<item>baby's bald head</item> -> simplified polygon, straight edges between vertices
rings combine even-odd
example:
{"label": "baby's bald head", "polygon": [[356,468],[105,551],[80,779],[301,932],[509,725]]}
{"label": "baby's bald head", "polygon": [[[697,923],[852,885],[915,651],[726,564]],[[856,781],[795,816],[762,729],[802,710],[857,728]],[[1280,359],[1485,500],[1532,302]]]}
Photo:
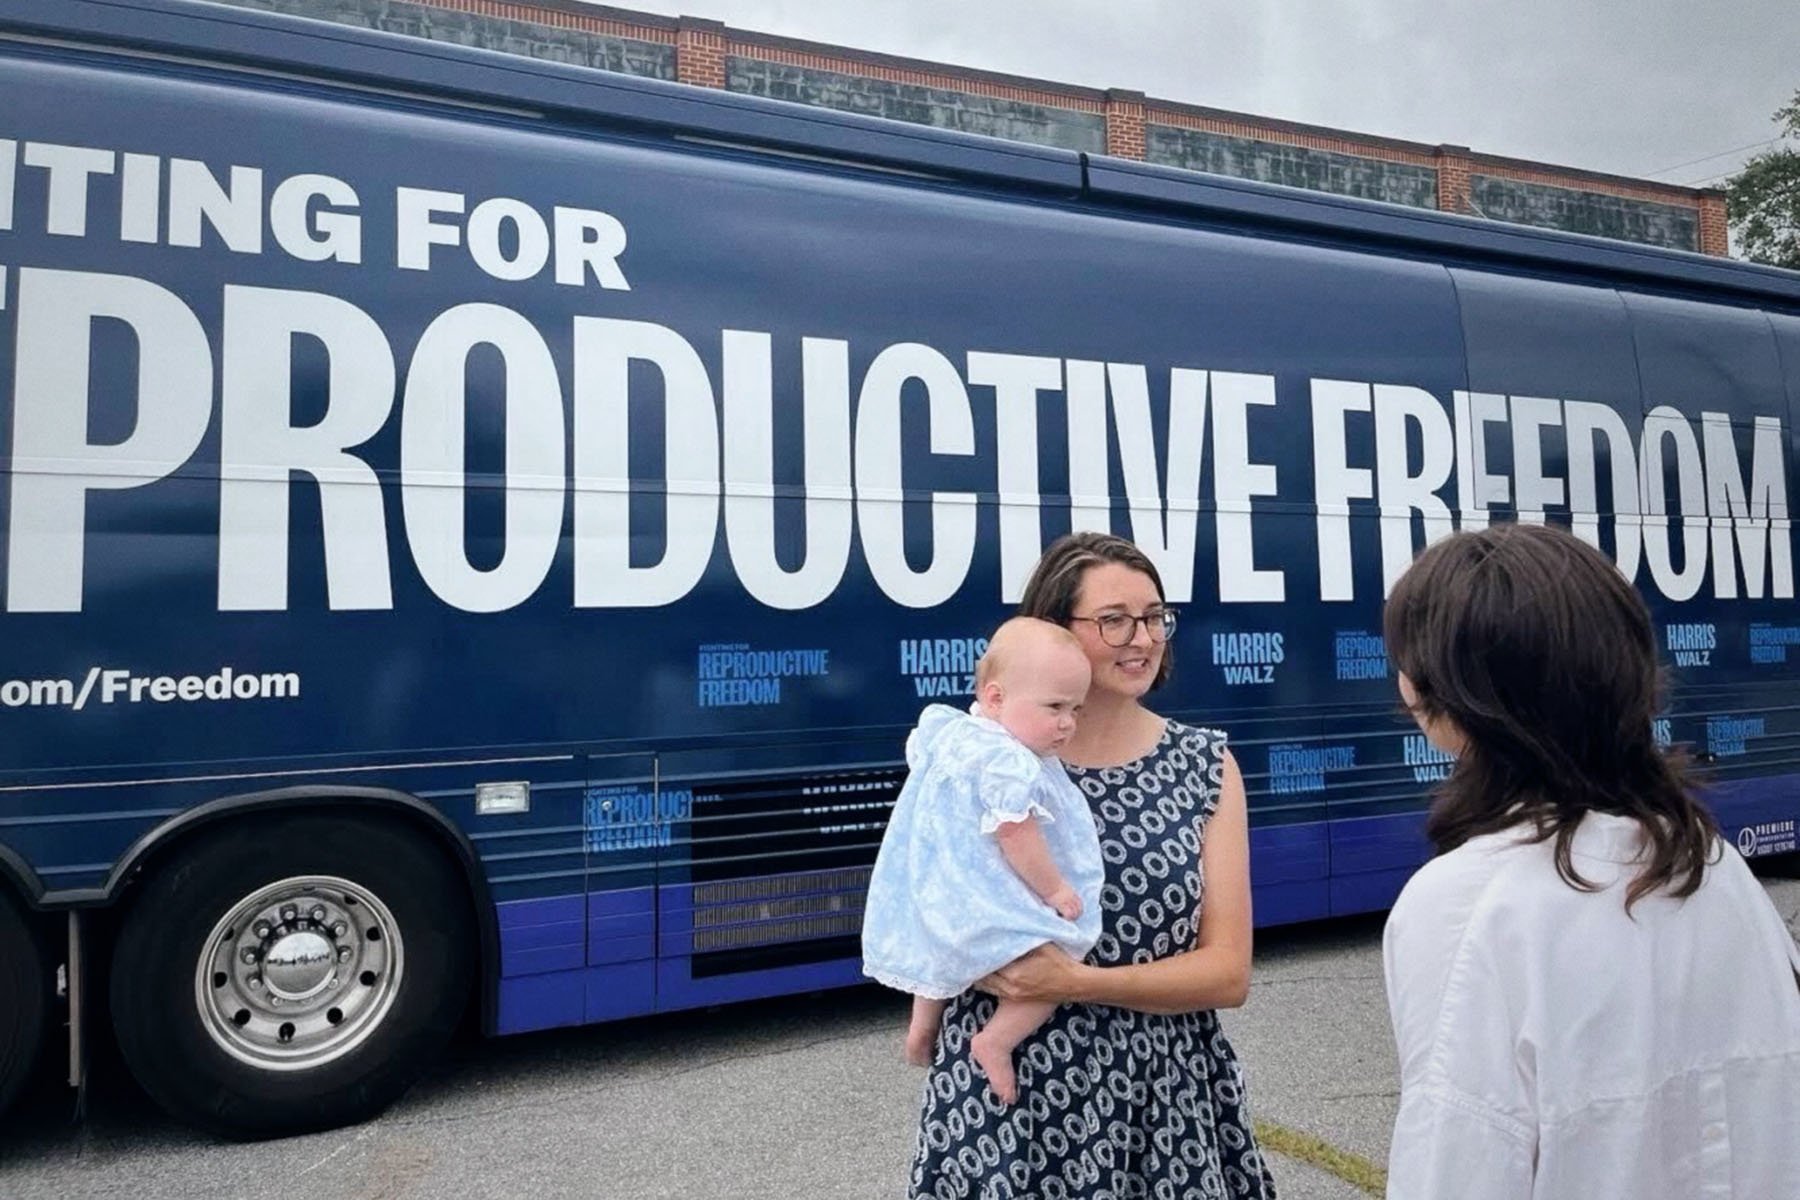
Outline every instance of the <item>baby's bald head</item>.
{"label": "baby's bald head", "polygon": [[1035,664],[1065,652],[1071,652],[1085,662],[1086,656],[1078,639],[1066,628],[1038,618],[1014,617],[1003,623],[990,638],[985,652],[976,665],[975,680],[977,692],[989,681],[1002,681],[1007,672],[1024,664]]}
{"label": "baby's bald head", "polygon": [[1006,621],[994,634],[976,670],[976,691],[984,715],[1006,727],[1013,735],[1041,756],[1056,753],[1074,732],[1075,718],[1091,682],[1091,666],[1079,641],[1067,629],[1039,618],[1019,617]]}

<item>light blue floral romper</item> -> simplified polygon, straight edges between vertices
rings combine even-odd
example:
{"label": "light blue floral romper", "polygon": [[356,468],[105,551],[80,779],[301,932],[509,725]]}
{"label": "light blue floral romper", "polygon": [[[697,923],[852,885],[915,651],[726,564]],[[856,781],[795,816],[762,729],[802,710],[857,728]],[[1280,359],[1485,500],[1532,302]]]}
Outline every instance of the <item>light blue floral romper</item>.
{"label": "light blue floral romper", "polygon": [[[1080,960],[1092,949],[1100,933],[1100,890],[1105,875],[1092,811],[1057,759],[1039,757],[998,724],[974,713],[934,704],[924,711],[906,746],[910,774],[894,807],[871,877],[863,930],[864,973],[877,981],[912,994],[940,1000],[958,996],[977,980],[1041,945],[1052,942]],[[1055,863],[1084,904],[1078,920],[1065,920],[1032,891],[1003,858],[994,834],[1001,824],[1029,817],[1038,819]]]}

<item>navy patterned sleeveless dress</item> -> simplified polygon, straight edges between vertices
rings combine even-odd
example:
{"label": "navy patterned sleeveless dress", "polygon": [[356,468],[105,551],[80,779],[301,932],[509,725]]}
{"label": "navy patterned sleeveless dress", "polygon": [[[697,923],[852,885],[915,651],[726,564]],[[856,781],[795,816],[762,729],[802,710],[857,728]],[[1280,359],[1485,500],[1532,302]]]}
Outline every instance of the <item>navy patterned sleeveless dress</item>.
{"label": "navy patterned sleeveless dress", "polygon": [[[1212,1011],[1162,1015],[1088,1004],[1065,1004],[1014,1053],[1020,1100],[1006,1107],[993,1094],[969,1056],[969,1041],[993,1013],[994,998],[971,990],[948,1005],[926,1085],[909,1195],[918,1200],[1274,1200],[1275,1187],[1252,1134],[1241,1068]],[[1205,827],[1219,800],[1226,735],[1169,721],[1157,746],[1140,760],[1113,768],[1068,768],[1093,808],[1106,867],[1100,939],[1086,961],[1103,966],[1151,962],[1193,946],[1204,885],[1201,858]]]}

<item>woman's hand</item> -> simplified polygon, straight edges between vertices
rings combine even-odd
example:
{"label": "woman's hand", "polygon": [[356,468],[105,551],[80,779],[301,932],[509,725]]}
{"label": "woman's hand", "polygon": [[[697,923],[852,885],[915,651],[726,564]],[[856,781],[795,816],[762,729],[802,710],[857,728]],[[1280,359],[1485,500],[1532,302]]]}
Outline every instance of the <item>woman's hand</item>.
{"label": "woman's hand", "polygon": [[1079,984],[1088,968],[1057,946],[1046,944],[1035,949],[976,983],[976,988],[1002,999],[1052,1002],[1059,1003],[1080,999]]}

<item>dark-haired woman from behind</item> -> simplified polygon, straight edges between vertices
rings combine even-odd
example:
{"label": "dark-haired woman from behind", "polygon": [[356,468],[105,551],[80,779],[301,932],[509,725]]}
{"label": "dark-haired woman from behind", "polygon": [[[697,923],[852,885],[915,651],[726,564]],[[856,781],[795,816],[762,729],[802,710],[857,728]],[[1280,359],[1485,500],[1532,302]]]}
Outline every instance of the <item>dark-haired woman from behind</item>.
{"label": "dark-haired woman from behind", "polygon": [[1398,582],[1386,608],[1385,631],[1404,703],[1429,738],[1457,760],[1427,819],[1439,855],[1409,882],[1391,914],[1385,940],[1386,977],[1402,1071],[1402,1097],[1390,1155],[1389,1200],[1800,1198],[1800,955],[1769,898],[1699,802],[1679,758],[1663,752],[1652,735],[1661,681],[1651,620],[1643,601],[1601,553],[1560,529],[1502,525],[1431,546]]}

